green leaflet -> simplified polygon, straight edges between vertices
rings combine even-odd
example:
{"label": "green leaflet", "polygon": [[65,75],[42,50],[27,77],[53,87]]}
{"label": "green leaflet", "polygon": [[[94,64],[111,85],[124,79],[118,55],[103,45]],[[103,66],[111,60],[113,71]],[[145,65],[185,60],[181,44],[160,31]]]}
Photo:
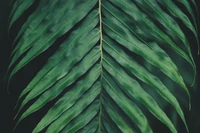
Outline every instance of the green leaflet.
{"label": "green leaflet", "polygon": [[[59,63],[63,57],[61,56],[67,54],[71,52],[73,55],[73,50],[79,42],[83,39],[84,39],[85,35],[91,31],[97,24],[98,22],[97,11],[95,11],[88,15],[88,16],[82,24],[76,31],[72,32],[72,33],[63,43],[56,53],[49,59],[47,63],[41,71],[35,77],[21,94],[19,98],[20,99],[34,87],[43,77]],[[91,38],[89,38],[89,40],[87,42],[91,40]],[[66,47],[65,48],[65,49],[62,48]],[[84,43],[86,42],[81,42]]]}
{"label": "green leaflet", "polygon": [[98,127],[97,128],[98,122],[97,116],[96,118],[95,118],[88,123],[85,127],[78,131],[76,132],[80,133],[85,132],[92,133],[96,131]]}
{"label": "green leaflet", "polygon": [[[94,105],[93,106],[95,106],[96,105],[96,108],[90,109],[90,108],[86,110],[82,113],[78,116],[80,117],[78,117],[71,122],[63,129],[62,133],[66,133],[75,132],[82,128],[83,127],[97,114],[99,110],[98,110],[97,106],[99,102],[95,102],[97,103]],[[89,105],[91,106],[93,105]],[[51,133],[53,133],[52,131]]]}
{"label": "green leaflet", "polygon": [[[40,3],[35,12],[32,14],[31,15],[23,26],[20,30],[15,40],[15,42],[17,38],[23,34],[22,38],[15,48],[12,53],[13,54],[18,51],[21,46],[21,44],[26,43],[28,40],[28,45],[26,50],[32,46],[34,44],[30,44],[36,39],[46,31],[49,29],[61,19],[61,15],[55,16],[55,13],[61,12],[62,14],[70,7],[62,6],[66,4],[70,5],[70,1],[66,1],[52,0],[53,1],[48,1],[48,3],[44,3],[45,1],[40,2]],[[51,19],[51,21],[47,21],[50,19]],[[33,37],[32,34],[35,34]],[[37,19],[34,18],[38,17],[37,18]],[[73,6],[72,4],[71,6]],[[39,13],[39,17],[38,15]]]}
{"label": "green leaflet", "polygon": [[[159,68],[168,76],[176,82],[178,83],[187,91],[186,87],[184,84],[183,80],[178,72],[176,66],[171,62],[173,61],[168,61],[167,58],[164,58],[161,63],[159,60],[160,56],[159,54],[155,54],[154,50],[149,48],[150,44],[149,45],[145,45],[140,42],[136,37],[132,36],[131,32],[126,28],[123,26],[124,24],[116,20],[114,15],[112,16],[108,16],[108,18],[113,20],[114,23],[112,23],[106,19],[105,19],[103,23],[104,23],[105,27],[104,26],[105,31],[109,32],[111,34],[108,34],[118,42],[120,42],[123,46],[128,48],[131,51],[140,55],[150,63],[154,65],[154,66],[158,66],[159,64]],[[166,71],[166,65],[169,64],[169,67],[167,67],[168,70]],[[115,9],[110,6],[110,7],[110,10]],[[116,10],[113,10],[113,12],[116,12]],[[167,72],[172,71],[169,73]],[[188,92],[187,92],[188,94],[190,93]],[[126,47],[125,45],[126,43]],[[165,61],[166,59],[166,63]],[[164,66],[165,68],[163,68]]]}
{"label": "green leaflet", "polygon": [[159,2],[160,3],[164,6],[166,6],[169,12],[174,16],[178,18],[195,34],[196,39],[198,39],[198,38],[195,27],[194,27],[192,23],[189,19],[188,16],[187,16],[178,8],[177,7],[172,1],[172,0],[165,1],[159,0],[158,0]]}
{"label": "green leaflet", "polygon": [[[19,108],[16,118],[18,118],[17,126],[25,118],[44,107],[52,100],[58,99],[55,103],[41,119],[32,132],[37,133],[45,129],[47,133],[71,133],[75,132],[82,133],[135,133],[139,132],[146,133],[152,133],[154,132],[150,125],[148,116],[142,111],[145,110],[151,113],[174,133],[178,132],[175,126],[168,117],[162,107],[160,107],[154,97],[147,93],[140,84],[141,82],[150,86],[164,99],[173,106],[185,125],[187,132],[189,132],[184,115],[178,100],[162,81],[163,77],[159,75],[154,75],[154,71],[146,69],[140,62],[140,58],[144,59],[144,63],[156,68],[182,88],[187,94],[189,98],[189,107],[190,105],[190,94],[179,70],[168,50],[178,54],[190,64],[196,74],[196,68],[194,63],[187,36],[183,32],[179,24],[175,18],[181,20],[185,26],[189,28],[196,38],[198,43],[196,28],[196,20],[193,14],[190,3],[186,0],[178,1],[186,7],[186,8],[194,20],[189,20],[190,16],[188,16],[171,0],[166,1],[156,0],[149,1],[147,0],[74,0],[41,0],[36,8],[24,23],[15,38],[14,45],[19,40],[11,54],[12,59],[8,68],[10,72],[8,80],[17,72],[39,55],[48,49],[59,38],[66,34],[68,35],[60,45],[59,47],[19,96],[17,104]],[[21,1],[23,0],[14,0],[10,18],[9,29],[13,24],[34,2],[33,0]],[[19,116],[23,108],[34,99],[36,100]],[[164,6],[168,12],[163,11],[160,5]],[[196,4],[193,0],[191,4]],[[141,105],[144,107],[142,110]]]}
{"label": "green leaflet", "polygon": [[[47,14],[49,12],[53,10],[55,5],[58,1],[52,0],[52,2],[47,0],[43,0],[45,1],[40,1],[39,5],[38,6],[35,11],[36,12],[33,12],[24,24],[18,33],[15,39],[13,44],[15,43],[17,39],[24,34],[23,38],[24,37],[27,38],[33,30],[37,28],[38,25],[42,23],[42,21]],[[14,50],[12,52],[13,55],[15,53],[17,49],[19,49],[21,45],[19,44],[21,43],[18,43]],[[34,18],[37,17],[37,19]]]}
{"label": "green leaflet", "polygon": [[[117,107],[117,106],[111,99],[108,95],[104,94],[103,97],[103,104],[106,108],[105,109],[108,113],[110,117],[116,124],[122,132],[126,132],[135,133],[137,132],[135,131],[129,127],[133,126],[131,125],[131,121],[128,120],[125,115],[124,116],[122,110],[121,112],[119,107]],[[119,117],[118,117],[119,115],[120,114],[123,116]],[[124,119],[121,119],[122,118]]]}
{"label": "green leaflet", "polygon": [[[46,116],[44,118],[41,122],[42,123],[39,123],[35,129],[36,132],[38,132],[51,122],[55,120],[51,125],[48,130],[53,133],[54,132],[59,132],[64,126],[68,124],[68,122],[72,120],[73,118],[74,117],[83,111],[96,97],[100,92],[100,87],[99,83],[97,83],[91,88],[82,96],[80,96],[84,98],[84,100],[81,99],[77,100],[77,102],[73,105],[71,102],[71,98],[70,101],[66,103],[66,96],[61,99],[60,100],[56,105],[58,106],[58,109],[55,110],[55,108],[50,109]],[[97,108],[97,105],[99,104],[94,104],[95,108]],[[53,119],[52,121],[48,121],[52,119]],[[71,104],[71,106],[67,105],[70,104]],[[86,113],[90,113],[92,112],[88,112]],[[74,95],[70,96],[73,97]],[[72,99],[75,100],[77,99]],[[64,116],[59,116],[62,115]],[[56,131],[51,131],[54,130]],[[71,109],[68,109],[69,108]],[[66,122],[63,122],[64,121]],[[58,126],[59,125],[61,126]]]}
{"label": "green leaflet", "polygon": [[[162,10],[155,1],[156,0],[153,0],[150,2],[147,0],[142,1],[138,0],[135,1],[140,4],[141,8],[143,8],[147,14],[150,13],[152,13],[148,15],[156,21],[159,21],[165,28],[166,29],[162,31],[166,31],[175,41],[176,39],[175,37],[179,38],[183,43],[184,44],[187,51],[189,55],[194,66],[195,66],[195,64],[193,60],[191,52],[190,47],[187,40],[185,36],[179,27],[175,20],[174,20],[168,15],[164,12]],[[194,32],[195,34],[195,31]],[[177,43],[178,45],[178,42]]]}
{"label": "green leaflet", "polygon": [[128,116],[131,120],[132,121],[138,126],[141,131],[141,132],[152,133],[152,131],[149,126],[148,122],[146,118],[139,108],[131,101],[130,101],[128,97],[124,95],[122,91],[116,83],[112,79],[107,73],[104,73],[105,76],[103,76],[103,86],[107,92],[118,105]]}
{"label": "green leaflet", "polygon": [[[21,42],[26,45],[21,46],[19,50],[14,55],[14,57],[13,57],[9,67],[11,67],[16,60],[25,52],[29,49],[30,49],[26,55],[15,67],[10,75],[10,77],[14,74],[21,68],[25,65],[31,60],[44,51],[51,46],[54,41],[59,37],[68,31],[85,16],[86,16],[89,11],[94,5],[97,2],[89,0],[83,0],[85,1],[80,4],[73,3],[72,6],[70,3],[68,6],[64,6],[63,2],[61,7],[65,8],[69,6],[70,7],[65,10],[67,13],[70,9],[70,13],[65,15],[63,12],[64,18],[61,14],[61,16],[54,15],[57,14],[58,14],[59,9],[63,10],[60,7],[61,5],[56,8],[58,9],[54,12],[55,14],[51,14],[48,16],[46,18],[47,23],[53,21],[48,21],[53,18],[51,17],[55,17],[54,19],[56,24],[52,25],[52,27],[48,27],[48,24],[43,24],[45,25],[43,28],[43,25],[38,26],[38,31],[33,31],[30,39],[25,39],[24,41],[26,42]],[[74,14],[78,14],[78,15],[73,16],[73,18],[71,18],[69,17],[73,15]],[[62,17],[62,21],[61,19],[57,24],[57,21]],[[45,34],[42,32],[46,31],[47,33]],[[89,8],[85,8],[86,6],[91,7]],[[77,13],[81,12],[81,15]],[[69,20],[71,21],[67,21],[69,18],[71,19]],[[46,28],[49,28],[47,31]],[[71,12],[72,7],[73,9]],[[73,8],[73,7],[75,7],[77,8]],[[39,35],[42,34],[42,36]],[[77,6],[74,5],[79,5]],[[61,27],[59,26],[62,25]]]}
{"label": "green leaflet", "polygon": [[[60,67],[56,67],[53,69],[46,75],[43,78],[35,87],[34,85],[34,90],[31,91],[27,96],[23,102],[20,109],[30,100],[34,98],[40,94],[45,91],[58,80],[65,76],[69,71],[74,64],[77,63],[78,59],[79,60],[81,59],[78,57],[82,57],[81,56],[77,56],[78,58],[72,58],[70,59],[74,59],[76,60],[71,60],[72,61],[68,64],[68,68],[65,64],[66,64],[66,60],[69,61],[69,60],[65,59],[65,61],[63,60],[61,60],[62,65]],[[94,57],[97,53],[98,52],[94,51],[88,55],[85,60],[82,60],[85,62],[82,64],[86,64],[85,61],[86,59],[86,62],[88,62],[88,58],[89,60],[94,62],[96,58],[91,58],[91,54]],[[93,42],[89,44],[94,44],[98,41],[96,40],[92,40]],[[88,50],[84,47],[85,49],[83,50]],[[81,51],[84,52],[86,51]],[[48,77],[53,77],[51,78]],[[91,48],[91,45],[90,46]],[[56,73],[58,74],[55,74]]]}
{"label": "green leaflet", "polygon": [[111,75],[112,73],[112,78],[117,81],[117,83],[121,86],[119,87],[123,87],[123,90],[127,96],[128,95],[133,100],[135,99],[145,105],[148,109],[153,114],[167,126],[168,126],[170,130],[174,133],[176,133],[177,132],[175,128],[172,123],[165,114],[159,107],[152,97],[149,95],[142,89],[137,81],[132,79],[131,78],[128,74],[124,71],[105,54],[104,59],[106,63],[105,62],[104,68],[108,70]]}
{"label": "green leaflet", "polygon": [[[43,93],[37,101],[24,113],[20,119],[21,120],[27,116],[41,108],[47,103],[57,97],[63,90],[74,82],[74,81],[72,80],[77,79],[81,76],[98,60],[99,56],[99,54],[98,56],[95,50],[97,49],[94,49],[90,54],[77,65],[77,67],[74,67],[71,71],[70,73],[65,76],[60,80],[49,88],[48,89],[47,91]],[[31,92],[34,94],[36,93],[36,95],[32,95],[32,98],[29,92],[29,94],[23,102],[23,103],[21,106],[19,111],[21,110],[26,103],[35,97],[35,96],[39,94],[35,92]],[[95,76],[97,76],[96,78],[98,78],[98,75],[97,74],[100,72],[96,71],[95,72],[96,75],[95,75],[91,78],[94,78],[95,80]],[[84,67],[81,71],[79,68],[80,66]],[[93,56],[93,58],[90,58],[90,56]],[[87,81],[86,79],[86,81],[82,81],[83,83]],[[92,75],[93,74],[89,75],[92,76]],[[41,91],[40,89],[39,91]],[[88,65],[89,64],[91,65]]]}
{"label": "green leaflet", "polygon": [[[118,60],[115,60],[120,64],[125,68],[126,68],[134,75],[142,81],[154,87],[161,96],[174,106],[182,119],[186,126],[187,128],[185,117],[184,119],[184,115],[177,100],[160,80],[152,74],[150,73],[138,63],[136,62],[128,56],[125,53],[120,47],[115,44],[110,40],[106,37],[104,37],[105,41],[104,40],[105,44],[102,46],[106,47],[105,50],[108,53],[113,53],[109,55]],[[162,58],[167,58],[171,59],[168,57],[164,57]],[[157,47],[157,45],[154,46]],[[156,50],[156,48],[153,49]],[[158,51],[161,52],[163,51]],[[142,71],[137,71],[140,70]],[[159,48],[158,50],[160,50]]]}
{"label": "green leaflet", "polygon": [[[145,45],[144,45],[131,35],[131,34],[127,29],[123,29],[123,30],[120,28],[119,27],[119,23],[118,26],[113,24],[107,24],[108,21],[107,20],[103,20],[106,22],[104,23],[108,28],[105,27],[104,29],[108,32],[111,37],[121,44],[129,49],[129,50],[142,56],[150,63],[156,66],[160,66],[159,67],[163,73],[164,73],[171,78],[187,91],[187,92],[189,96],[189,93],[184,83],[182,78],[179,73],[176,72],[178,71],[174,71],[170,65],[170,67],[166,67],[166,63],[163,62],[165,61],[160,62],[159,59],[158,55],[155,54],[153,50],[149,49],[150,48]],[[121,33],[119,34],[119,28],[120,30]],[[126,46],[124,45],[125,43],[126,45]],[[118,31],[116,31],[117,29]],[[113,27],[110,27],[111,26]]]}
{"label": "green leaflet", "polygon": [[[197,31],[197,27],[195,30],[195,28],[187,16],[178,8],[177,7],[171,0],[165,1],[163,1],[159,0],[159,2],[165,6],[167,6],[167,8],[172,15],[180,19],[185,25],[186,26],[192,31],[195,36],[195,37],[197,41],[198,49],[199,49],[199,43]],[[194,21],[194,25],[196,26],[196,21]],[[188,46],[187,46],[189,51],[190,51],[190,47]],[[187,40],[185,43],[188,45],[188,44]],[[199,50],[198,51],[199,54]]]}
{"label": "green leaflet", "polygon": [[[177,0],[177,1],[185,6],[187,10],[190,14],[191,15],[196,29],[197,29],[197,27],[196,20],[199,20],[195,18],[192,8],[192,7],[189,2],[188,0]],[[196,5],[194,0],[191,0],[195,7],[197,12],[198,12],[198,10],[197,5]]]}
{"label": "green leaflet", "polygon": [[18,19],[21,14],[22,16],[22,13],[34,3],[34,0],[27,0],[25,1],[21,0],[17,0],[14,4],[12,10],[10,14],[10,18],[9,29],[10,29],[12,24]]}
{"label": "green leaflet", "polygon": [[[142,30],[145,30],[145,32],[149,32],[148,35],[153,37],[157,40],[158,40],[164,44],[168,44],[169,46],[189,62],[193,68],[195,74],[194,75],[196,74],[196,67],[190,54],[189,55],[184,52],[180,47],[175,44],[171,38],[160,29],[148,18],[146,14],[145,14],[134,5],[130,0],[123,0],[125,1],[119,0],[115,0],[114,3],[115,4],[119,7],[123,7],[122,9],[129,15],[134,19],[137,24],[138,22],[137,26],[140,27],[140,24],[142,29]],[[133,14],[133,9],[135,13],[136,12],[138,13]],[[126,4],[128,3],[132,3],[133,4]],[[141,23],[142,23],[144,24],[141,25]],[[126,1],[128,2],[125,2]],[[189,50],[190,52],[190,49]]]}

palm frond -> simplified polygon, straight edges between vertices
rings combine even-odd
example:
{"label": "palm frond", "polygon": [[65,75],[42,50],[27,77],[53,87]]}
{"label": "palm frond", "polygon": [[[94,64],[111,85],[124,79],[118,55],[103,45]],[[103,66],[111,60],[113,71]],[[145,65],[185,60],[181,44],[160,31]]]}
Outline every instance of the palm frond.
{"label": "palm frond", "polygon": [[[163,83],[162,76],[166,76],[177,84],[187,93],[190,107],[190,96],[189,91],[180,73],[176,63],[168,52],[170,51],[177,54],[188,62],[196,75],[196,67],[192,55],[188,39],[182,30],[177,20],[181,20],[185,26],[192,32],[198,41],[196,20],[193,14],[190,3],[186,0],[178,1],[186,7],[191,16],[187,16],[172,0],[165,1],[159,0],[108,0],[41,0],[35,9],[24,23],[15,38],[14,45],[19,40],[11,53],[12,59],[9,66],[10,73],[9,80],[16,73],[35,58],[52,46],[57,39],[67,34],[68,35],[55,52],[23,91],[19,97],[17,104],[22,100],[16,118],[19,117],[18,123],[33,113],[39,110],[53,100],[58,99],[41,120],[34,129],[32,133],[37,133],[45,129],[47,133],[55,133],[60,132],[67,133],[78,132],[82,133],[95,132],[116,133],[120,132],[129,133],[137,133],[135,132],[149,133],[153,132],[148,119],[149,119],[144,110],[148,111],[170,129],[172,133],[177,133],[177,129],[163,109],[158,103],[157,99],[146,91],[141,84],[149,85],[154,90],[175,109],[185,125],[187,131],[189,132],[183,112],[176,97],[170,90],[175,88],[169,88]],[[16,21],[34,2],[33,0],[17,0],[13,2],[13,7],[10,16],[10,28]],[[150,65],[163,73],[163,75],[156,75],[154,71],[147,68],[146,64]],[[29,108],[19,115],[23,108],[34,99],[36,99]],[[192,16],[193,20],[188,19]],[[16,65],[13,64],[20,60]]]}

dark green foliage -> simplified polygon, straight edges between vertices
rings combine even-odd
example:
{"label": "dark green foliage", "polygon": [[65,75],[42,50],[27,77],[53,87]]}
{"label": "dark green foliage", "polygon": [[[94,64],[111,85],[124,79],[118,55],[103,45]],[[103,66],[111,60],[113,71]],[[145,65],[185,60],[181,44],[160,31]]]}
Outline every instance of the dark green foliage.
{"label": "dark green foliage", "polygon": [[[181,26],[188,28],[196,40],[196,44],[191,45],[198,45],[198,39],[196,18],[191,7],[196,7],[195,2],[187,0],[166,1],[162,0],[72,0],[40,0],[37,4],[35,9],[28,15],[28,19],[22,24],[20,29],[14,39],[11,63],[8,68],[10,72],[8,80],[21,69],[30,62],[53,46],[58,39],[63,40],[56,45],[58,47],[41,69],[22,92],[18,99],[19,106],[19,110],[16,116],[19,118],[17,124],[30,115],[44,107],[54,99],[56,103],[51,107],[34,129],[32,133],[37,133],[46,129],[46,133],[54,133],[61,132],[65,133],[82,132],[86,133],[93,132],[106,132],[111,133],[115,132],[132,133],[140,132],[145,133],[153,133],[150,120],[151,114],[166,126],[173,133],[177,133],[176,125],[172,121],[164,110],[167,102],[174,108],[184,124],[188,133],[188,129],[183,111],[179,103],[178,97],[174,90],[184,92],[188,95],[180,95],[188,101],[188,108],[190,109],[191,99],[189,91],[187,86],[191,85],[195,78],[187,80],[179,67],[174,55],[185,61],[192,71],[188,74],[196,76],[196,67],[188,39]],[[24,12],[30,8],[36,1],[32,0],[15,0],[11,11],[9,28],[22,16]],[[180,4],[188,11],[187,15],[176,3]],[[23,108],[34,99],[34,101],[27,109],[23,110]],[[165,83],[168,81],[175,84],[175,88]]]}

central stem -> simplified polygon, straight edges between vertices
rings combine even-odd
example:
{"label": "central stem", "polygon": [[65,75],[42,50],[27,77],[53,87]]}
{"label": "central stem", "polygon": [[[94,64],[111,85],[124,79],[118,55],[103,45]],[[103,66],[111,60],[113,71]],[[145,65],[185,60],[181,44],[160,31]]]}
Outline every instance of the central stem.
{"label": "central stem", "polygon": [[102,38],[102,21],[101,6],[101,0],[99,0],[99,21],[100,35],[100,55],[101,53],[100,57],[100,61],[101,73],[100,78],[101,86],[100,99],[100,103],[99,108],[100,106],[99,119],[99,123],[98,132],[101,132],[101,121],[102,107],[102,85],[103,71],[103,62],[102,64],[103,58],[103,53]]}
{"label": "central stem", "polygon": [[102,20],[101,7],[101,0],[99,0],[99,14],[100,28],[100,45],[101,57],[100,62],[102,67],[103,54],[102,51],[103,50],[102,45]]}

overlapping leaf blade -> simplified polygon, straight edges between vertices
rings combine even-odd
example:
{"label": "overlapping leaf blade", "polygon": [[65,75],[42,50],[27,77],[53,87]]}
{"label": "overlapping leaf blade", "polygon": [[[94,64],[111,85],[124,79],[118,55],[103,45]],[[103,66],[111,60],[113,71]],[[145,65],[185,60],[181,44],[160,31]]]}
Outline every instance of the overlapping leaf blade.
{"label": "overlapping leaf blade", "polygon": [[[179,18],[193,33],[197,39],[196,27],[175,3],[171,1],[152,0],[151,2],[147,0],[84,0],[41,0],[37,7],[22,26],[14,42],[20,39],[13,50],[12,55],[13,56],[9,68],[10,69],[18,59],[22,58],[17,64],[11,72],[9,79],[20,69],[50,47],[57,39],[65,34],[69,34],[48,61],[19,96],[19,100],[22,100],[18,113],[32,100],[36,99],[34,103],[24,112],[19,117],[18,123],[31,114],[37,111],[56,98],[59,98],[37,125],[33,131],[35,133],[42,131],[46,128],[46,133],[55,133],[60,132],[67,133],[78,132],[82,133],[95,132],[111,133],[114,132],[135,133],[139,131],[143,133],[152,133],[148,118],[140,107],[141,105],[169,128],[173,133],[177,133],[177,129],[159,105],[153,96],[147,93],[140,84],[143,83],[149,85],[167,101],[174,107],[188,130],[184,115],[177,99],[168,89],[163,83],[160,76],[155,74],[140,63],[140,58],[146,63],[160,70],[164,75],[172,80],[181,87],[188,94],[190,103],[190,95],[186,85],[176,65],[168,54],[165,48],[169,49],[178,54],[190,64],[195,71],[195,65],[187,38],[174,18]],[[20,0],[15,0],[11,16],[10,26],[19,18],[21,14],[34,3],[30,0],[24,2]],[[193,17],[193,12],[187,0],[178,1],[183,4]],[[165,6],[169,13],[163,10],[160,5]],[[154,22],[159,24],[158,26]],[[25,52],[26,54],[22,57]]]}

